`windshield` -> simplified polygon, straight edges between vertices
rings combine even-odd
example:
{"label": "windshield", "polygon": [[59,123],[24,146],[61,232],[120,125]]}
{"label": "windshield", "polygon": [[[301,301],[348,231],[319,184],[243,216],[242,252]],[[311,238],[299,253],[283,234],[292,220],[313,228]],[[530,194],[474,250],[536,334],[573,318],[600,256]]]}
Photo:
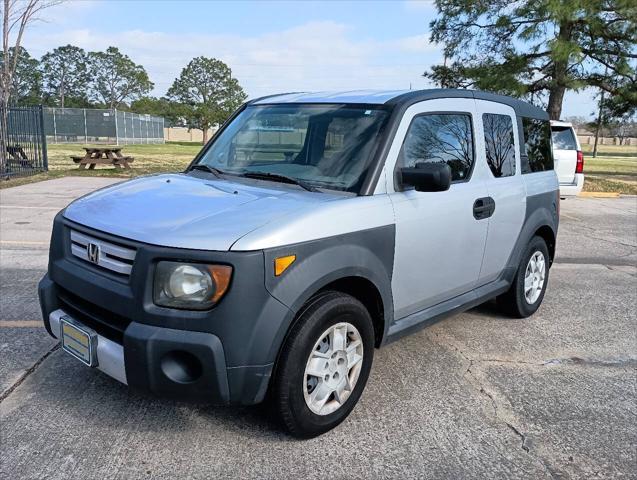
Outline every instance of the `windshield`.
{"label": "windshield", "polygon": [[287,177],[313,187],[341,190],[358,193],[368,170],[378,141],[378,135],[388,116],[388,112],[384,109],[365,106],[339,105],[310,105],[278,104],[280,105],[249,106],[238,115],[220,134],[205,152],[199,162],[224,173],[241,175],[259,173],[270,174],[272,180],[277,181],[277,175]]}

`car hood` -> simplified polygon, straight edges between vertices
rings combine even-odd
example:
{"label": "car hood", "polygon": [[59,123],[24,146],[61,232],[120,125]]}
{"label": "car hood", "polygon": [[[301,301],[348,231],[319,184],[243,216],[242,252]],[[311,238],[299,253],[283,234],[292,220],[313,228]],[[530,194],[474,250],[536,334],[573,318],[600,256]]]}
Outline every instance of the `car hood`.
{"label": "car hood", "polygon": [[247,184],[219,179],[207,179],[181,174],[170,174],[139,178],[99,190],[76,200],[67,207],[64,213],[65,218],[82,225],[125,238],[162,246],[210,250],[228,250],[241,237],[281,216],[310,208],[324,202],[344,198],[339,195],[301,191],[295,186],[265,182]]}

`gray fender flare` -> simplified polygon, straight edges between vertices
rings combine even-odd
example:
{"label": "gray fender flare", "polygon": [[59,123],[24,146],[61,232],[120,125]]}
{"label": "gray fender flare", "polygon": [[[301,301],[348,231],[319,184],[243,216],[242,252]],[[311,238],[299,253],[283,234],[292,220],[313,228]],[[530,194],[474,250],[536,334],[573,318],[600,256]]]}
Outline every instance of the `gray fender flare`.
{"label": "gray fender flare", "polygon": [[[385,326],[384,336],[393,318],[393,301],[391,291],[391,279],[393,267],[395,230],[393,225],[281,247],[265,250],[265,285],[270,294],[289,309],[288,315],[280,322],[272,343],[271,359],[276,357],[295,317],[303,306],[315,293],[334,281],[349,277],[362,278],[372,283],[378,291],[383,303]],[[274,259],[287,255],[296,255],[296,261],[279,277],[274,276]]]}
{"label": "gray fender flare", "polygon": [[553,239],[557,238],[558,219],[556,202],[557,197],[555,192],[553,191],[531,197],[527,201],[526,218],[508,262],[505,272],[506,279],[511,282],[517,270],[522,255],[530,241],[537,231],[543,227],[549,227],[553,234]]}

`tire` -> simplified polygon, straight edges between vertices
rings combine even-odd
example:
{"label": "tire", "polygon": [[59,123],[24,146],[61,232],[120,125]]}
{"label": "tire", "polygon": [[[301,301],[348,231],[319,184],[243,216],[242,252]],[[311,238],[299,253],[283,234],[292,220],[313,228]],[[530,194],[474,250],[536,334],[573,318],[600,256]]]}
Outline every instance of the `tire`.
{"label": "tire", "polygon": [[[312,298],[304,307],[284,344],[277,364],[271,399],[276,413],[289,433],[298,438],[311,438],[326,432],[340,424],[350,413],[358,401],[366,384],[373,360],[374,346],[374,330],[371,316],[361,302],[349,295],[331,291]],[[320,372],[320,377],[307,371]],[[353,388],[346,389],[348,384],[353,384]],[[328,395],[332,387],[337,388]],[[322,399],[328,399],[322,405]]]}
{"label": "tire", "polygon": [[[540,236],[534,236],[531,240],[522,256],[512,284],[509,290],[505,293],[497,298],[497,305],[506,313],[517,318],[525,318],[530,316],[535,313],[541,304],[545,294],[549,278],[549,255],[546,243]],[[544,276],[539,289],[539,282],[533,283],[533,289],[525,288],[525,280],[532,256],[538,259],[538,255],[544,259]]]}

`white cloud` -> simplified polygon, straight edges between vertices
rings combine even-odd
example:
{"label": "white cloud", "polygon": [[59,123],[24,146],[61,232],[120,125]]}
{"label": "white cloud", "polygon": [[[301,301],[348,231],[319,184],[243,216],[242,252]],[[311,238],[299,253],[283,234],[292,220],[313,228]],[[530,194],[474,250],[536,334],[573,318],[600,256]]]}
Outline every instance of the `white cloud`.
{"label": "white cloud", "polygon": [[413,52],[428,52],[435,51],[439,48],[434,44],[430,43],[428,34],[421,34],[423,35],[418,35],[407,37],[402,38],[395,41],[395,45],[399,48],[406,51]]}
{"label": "white cloud", "polygon": [[329,21],[307,23],[288,29],[256,36],[221,34],[178,34],[132,30],[120,32],[111,31],[105,36],[101,30],[79,29],[57,30],[30,36],[25,45],[33,55],[39,56],[59,45],[70,43],[88,50],[103,50],[112,44],[145,67],[156,86],[155,94],[163,95],[180,71],[193,57],[202,55],[221,59],[229,65],[250,96],[256,96],[283,91],[346,89],[361,88],[409,88],[410,84],[417,89],[427,85],[421,74],[432,61],[438,61],[438,52],[428,41],[426,34],[382,41],[358,38],[347,25]]}
{"label": "white cloud", "polygon": [[404,5],[405,9],[409,11],[424,11],[435,10],[435,4],[433,0],[405,0]]}

